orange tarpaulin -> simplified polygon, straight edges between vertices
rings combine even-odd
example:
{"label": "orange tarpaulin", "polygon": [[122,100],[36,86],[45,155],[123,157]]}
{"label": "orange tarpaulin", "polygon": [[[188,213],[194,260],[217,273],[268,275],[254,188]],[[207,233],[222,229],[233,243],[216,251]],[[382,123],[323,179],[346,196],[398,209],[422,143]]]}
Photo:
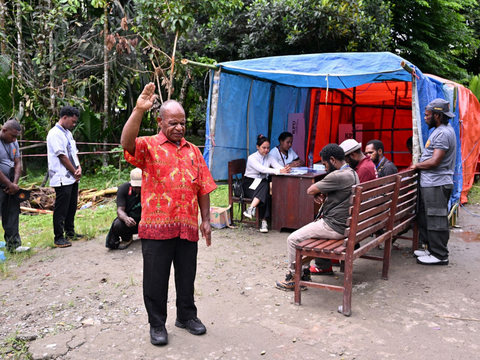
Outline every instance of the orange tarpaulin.
{"label": "orange tarpaulin", "polygon": [[[307,148],[313,150],[314,162],[320,161],[319,151],[328,143],[341,143],[344,139],[339,132],[340,124],[361,125],[363,131],[354,133],[357,140],[361,139],[363,150],[368,140],[379,139],[384,143],[386,157],[393,161],[400,168],[407,167],[411,162],[411,155],[407,152],[406,141],[412,134],[412,103],[411,82],[388,82],[367,84],[351,89],[311,89],[309,129]],[[430,74],[426,76],[436,79],[448,86],[457,88],[459,109],[461,152],[463,172],[463,184],[460,203],[466,203],[468,192],[472,186],[480,151],[480,103],[471,91],[460,84]]]}

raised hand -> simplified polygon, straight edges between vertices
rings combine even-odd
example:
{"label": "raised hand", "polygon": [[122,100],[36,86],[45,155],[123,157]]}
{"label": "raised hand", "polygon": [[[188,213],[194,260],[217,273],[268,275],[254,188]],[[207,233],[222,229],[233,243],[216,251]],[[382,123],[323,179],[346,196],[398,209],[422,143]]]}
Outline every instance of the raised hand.
{"label": "raised hand", "polygon": [[148,111],[152,106],[157,96],[155,93],[155,84],[151,82],[145,86],[141,94],[137,100],[136,107],[141,110],[146,111]]}

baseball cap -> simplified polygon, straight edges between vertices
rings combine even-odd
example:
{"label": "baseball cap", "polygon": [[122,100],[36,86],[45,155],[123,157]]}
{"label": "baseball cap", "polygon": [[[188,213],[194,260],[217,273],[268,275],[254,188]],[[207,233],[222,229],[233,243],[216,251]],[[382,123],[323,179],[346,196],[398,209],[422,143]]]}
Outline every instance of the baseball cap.
{"label": "baseball cap", "polygon": [[347,139],[340,144],[340,146],[344,151],[345,155],[348,155],[360,149],[361,149],[362,144],[353,139]]}
{"label": "baseball cap", "polygon": [[426,110],[432,111],[435,112],[440,112],[444,113],[447,117],[452,118],[456,117],[455,116],[452,112],[448,111],[450,110],[449,108],[450,102],[446,100],[438,98],[432,101],[426,106]]}
{"label": "baseball cap", "polygon": [[131,171],[130,176],[131,180],[130,183],[132,187],[141,187],[142,185],[142,170],[138,168],[136,168]]}

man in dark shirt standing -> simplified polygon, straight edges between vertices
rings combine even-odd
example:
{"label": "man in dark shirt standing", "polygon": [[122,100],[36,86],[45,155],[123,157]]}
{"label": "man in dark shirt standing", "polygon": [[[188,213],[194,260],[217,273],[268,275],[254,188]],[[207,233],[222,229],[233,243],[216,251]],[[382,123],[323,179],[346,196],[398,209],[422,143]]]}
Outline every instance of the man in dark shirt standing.
{"label": "man in dark shirt standing", "polygon": [[28,251],[30,247],[21,246],[21,241],[19,233],[19,224],[20,202],[13,198],[18,194],[20,190],[18,183],[21,173],[21,168],[20,153],[17,138],[21,132],[21,125],[14,119],[9,119],[3,126],[0,132],[0,140],[2,144],[0,147],[0,206],[2,217],[2,223],[7,250],[10,252],[21,252]]}
{"label": "man in dark shirt standing", "polygon": [[132,243],[134,234],[138,234],[138,227],[141,217],[141,196],[142,174],[142,170],[136,167],[130,174],[131,180],[119,186],[117,193],[117,217],[113,222],[106,239],[106,248],[124,250]]}
{"label": "man in dark shirt standing", "polygon": [[443,99],[436,99],[427,105],[425,112],[425,121],[430,129],[434,128],[426,143],[419,163],[412,165],[411,169],[420,170],[420,198],[418,220],[420,239],[429,249],[413,251],[417,257],[417,263],[425,265],[448,265],[448,258],[449,252],[447,246],[449,238],[448,209],[448,204],[453,188],[453,176],[455,168],[456,148],[456,137],[454,129],[448,121],[456,115],[449,111],[450,103]]}
{"label": "man in dark shirt standing", "polygon": [[384,155],[384,147],[383,143],[379,140],[372,140],[367,143],[365,150],[365,154],[370,157],[376,167],[376,169],[379,178],[394,174],[398,172],[397,168],[392,161],[388,160]]}
{"label": "man in dark shirt standing", "polygon": [[350,166],[353,169],[357,172],[360,182],[361,183],[372,180],[378,178],[377,172],[375,166],[370,158],[370,157],[364,155],[361,150],[361,143],[359,143],[353,139],[347,139],[340,144],[340,147],[344,150],[345,154],[345,160]]}

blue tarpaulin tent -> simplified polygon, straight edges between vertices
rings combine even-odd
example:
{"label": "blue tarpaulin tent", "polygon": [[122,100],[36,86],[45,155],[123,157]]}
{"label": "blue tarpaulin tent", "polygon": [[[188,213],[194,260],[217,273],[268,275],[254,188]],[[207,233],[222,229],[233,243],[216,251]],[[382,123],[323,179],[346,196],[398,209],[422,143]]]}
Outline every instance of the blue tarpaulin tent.
{"label": "blue tarpaulin tent", "polygon": [[[401,66],[403,59],[389,52],[374,53],[337,53],[271,57],[220,63],[217,71],[212,71],[207,116],[205,158],[214,178],[218,180],[227,178],[227,164],[230,160],[247,157],[256,150],[256,138],[260,133],[270,137],[274,147],[279,133],[287,130],[288,115],[294,113],[304,114],[307,138],[305,153],[299,154],[303,159],[310,149],[314,152],[314,160],[319,161],[319,150],[328,142],[338,142],[338,124],[364,123],[372,127],[364,137],[378,138],[384,142],[387,154],[396,155],[395,163],[406,166],[410,163],[405,147],[405,139],[411,136],[414,129],[418,128],[418,143],[416,151],[420,152],[429,135],[430,131],[424,121],[424,108],[434,98],[448,99],[457,116],[450,121],[456,132],[458,145],[460,142],[460,136],[457,101],[451,87],[445,87],[439,80],[426,76],[411,63],[404,62],[416,71],[412,75]],[[462,171],[461,150],[458,146],[454,193],[451,201],[458,201],[462,187]]]}

